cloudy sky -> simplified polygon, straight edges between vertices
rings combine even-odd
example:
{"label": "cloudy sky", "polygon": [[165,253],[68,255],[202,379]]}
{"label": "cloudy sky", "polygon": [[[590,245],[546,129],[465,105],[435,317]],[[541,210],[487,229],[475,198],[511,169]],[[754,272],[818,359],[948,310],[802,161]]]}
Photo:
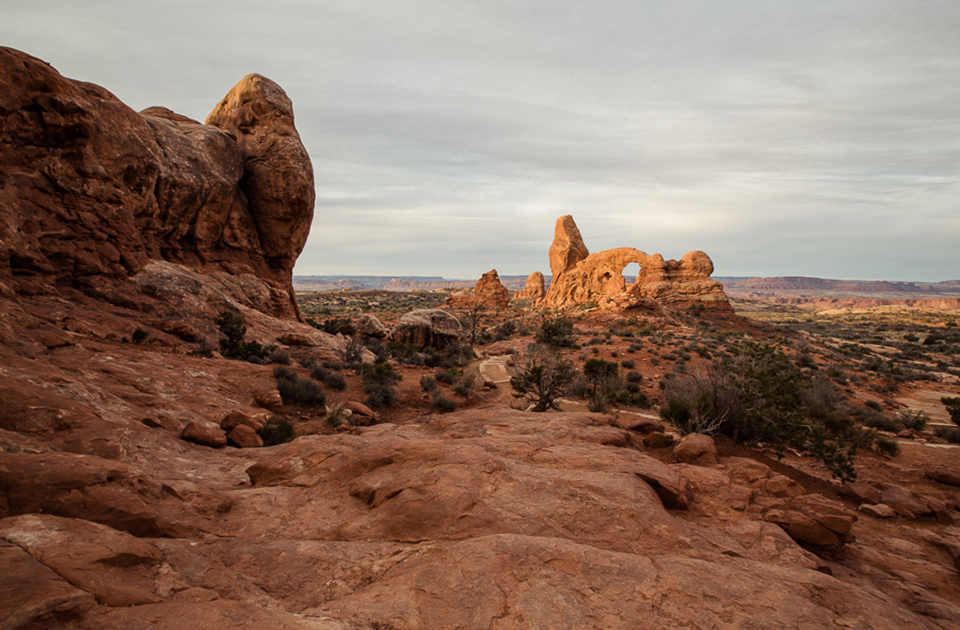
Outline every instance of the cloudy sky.
{"label": "cloudy sky", "polygon": [[494,267],[504,276],[549,270],[547,256],[556,217],[572,213],[591,252],[625,245],[676,259],[697,248],[713,258],[718,276],[782,275],[931,281],[960,278],[960,3],[956,0],[669,0],[257,0],[151,1],[3,0],[0,42],[47,60],[65,76],[100,83],[137,110],[160,104],[199,120],[247,73],[258,72],[280,83],[294,102],[298,128],[314,163],[318,203],[311,235],[296,274],[436,275],[471,279]]}

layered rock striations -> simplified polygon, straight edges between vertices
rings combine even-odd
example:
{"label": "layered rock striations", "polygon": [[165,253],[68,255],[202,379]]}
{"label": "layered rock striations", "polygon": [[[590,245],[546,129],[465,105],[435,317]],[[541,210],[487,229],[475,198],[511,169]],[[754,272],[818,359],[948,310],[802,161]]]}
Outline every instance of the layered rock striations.
{"label": "layered rock striations", "polygon": [[[697,251],[687,253],[679,260],[664,260],[660,254],[649,255],[640,250],[624,247],[589,254],[572,217],[568,215],[558,219],[553,243],[549,251],[551,269],[553,276],[549,289],[539,304],[550,307],[568,307],[593,302],[602,308],[627,309],[654,306],[681,308],[697,304],[713,309],[728,311],[730,307],[721,283],[710,278],[713,268],[712,260],[705,253]],[[634,283],[628,284],[621,273],[630,263],[639,263],[640,271]]]}
{"label": "layered rock striations", "polygon": [[0,292],[10,296],[54,293],[67,288],[108,296],[121,280],[137,275],[155,261],[166,261],[197,272],[248,276],[261,286],[244,299],[251,308],[282,317],[298,317],[292,290],[292,266],[304,246],[312,217],[315,196],[311,163],[294,126],[292,104],[278,85],[260,75],[249,75],[237,84],[203,124],[158,106],[136,113],[100,86],[64,78],[46,63],[16,50],[0,47]]}

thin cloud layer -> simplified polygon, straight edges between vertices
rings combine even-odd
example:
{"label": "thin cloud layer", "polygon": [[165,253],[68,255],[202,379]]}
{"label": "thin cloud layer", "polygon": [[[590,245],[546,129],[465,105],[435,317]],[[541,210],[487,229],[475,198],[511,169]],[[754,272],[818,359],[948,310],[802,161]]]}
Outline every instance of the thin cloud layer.
{"label": "thin cloud layer", "polygon": [[712,2],[432,1],[274,2],[137,3],[12,0],[5,6],[0,41],[47,60],[65,75],[102,84],[137,110],[159,104],[200,120],[241,76],[256,71],[281,83],[295,103],[298,127],[316,166],[317,210],[311,237],[295,271],[299,274],[439,275],[471,279],[492,268],[510,276],[548,270],[547,255],[556,216],[573,214],[591,251],[625,245],[675,258],[694,248],[709,252],[720,275],[808,275],[838,278],[938,280],[960,277],[955,243],[960,233],[960,4],[954,2]]}

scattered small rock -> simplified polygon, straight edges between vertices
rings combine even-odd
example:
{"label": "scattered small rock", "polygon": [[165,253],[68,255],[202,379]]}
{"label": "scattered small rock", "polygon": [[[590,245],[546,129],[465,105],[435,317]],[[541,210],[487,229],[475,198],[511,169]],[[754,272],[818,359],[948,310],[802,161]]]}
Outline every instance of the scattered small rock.
{"label": "scattered small rock", "polygon": [[181,434],[182,439],[200,444],[217,448],[227,445],[227,437],[225,432],[217,425],[211,422],[203,421],[191,421],[186,424]]}
{"label": "scattered small rock", "polygon": [[680,439],[673,451],[675,458],[680,462],[703,466],[711,466],[717,464],[717,449],[714,441],[711,437],[701,434],[688,434]]}
{"label": "scattered small rock", "polygon": [[862,504],[857,508],[864,513],[879,518],[893,518],[897,516],[896,512],[891,507],[881,503],[875,504]]}

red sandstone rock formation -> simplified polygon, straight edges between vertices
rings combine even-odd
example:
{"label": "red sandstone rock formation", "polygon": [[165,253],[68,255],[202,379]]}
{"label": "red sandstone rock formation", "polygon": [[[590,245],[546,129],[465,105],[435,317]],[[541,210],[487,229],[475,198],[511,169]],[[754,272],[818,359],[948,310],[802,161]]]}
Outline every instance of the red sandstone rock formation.
{"label": "red sandstone rock formation", "polygon": [[523,289],[519,291],[514,295],[514,299],[528,299],[534,301],[542,299],[545,295],[544,280],[543,273],[536,271],[530,274]]}
{"label": "red sandstone rock formation", "polygon": [[[653,305],[683,307],[698,304],[717,310],[729,311],[730,307],[721,284],[709,277],[713,270],[712,260],[704,253],[696,251],[686,254],[679,262],[672,260],[665,261],[658,253],[652,256],[632,248],[620,248],[589,254],[570,215],[558,219],[553,243],[550,249],[550,262],[553,275],[550,287],[542,301],[542,305],[552,307],[567,307],[594,301],[601,307],[622,310]],[[632,262],[639,263],[641,270],[634,284],[628,285],[622,275],[623,269]]]}
{"label": "red sandstone rock formation", "polygon": [[117,283],[161,261],[206,274],[225,273],[249,277],[253,290],[244,292],[239,303],[277,316],[296,317],[298,313],[292,293],[292,267],[305,242],[313,211],[314,195],[312,167],[294,126],[291,102],[276,84],[255,74],[244,78],[212,113],[206,126],[157,106],[138,114],[100,86],[66,79],[44,62],[12,49],[0,48],[0,239],[0,295],[44,294],[74,288],[115,301],[133,300],[127,295],[118,295]]}
{"label": "red sandstone rock formation", "polygon": [[494,269],[482,275],[472,290],[457,292],[446,299],[445,304],[454,308],[471,308],[478,306],[490,309],[499,309],[508,307],[510,299],[509,292],[500,281],[497,271]]}

